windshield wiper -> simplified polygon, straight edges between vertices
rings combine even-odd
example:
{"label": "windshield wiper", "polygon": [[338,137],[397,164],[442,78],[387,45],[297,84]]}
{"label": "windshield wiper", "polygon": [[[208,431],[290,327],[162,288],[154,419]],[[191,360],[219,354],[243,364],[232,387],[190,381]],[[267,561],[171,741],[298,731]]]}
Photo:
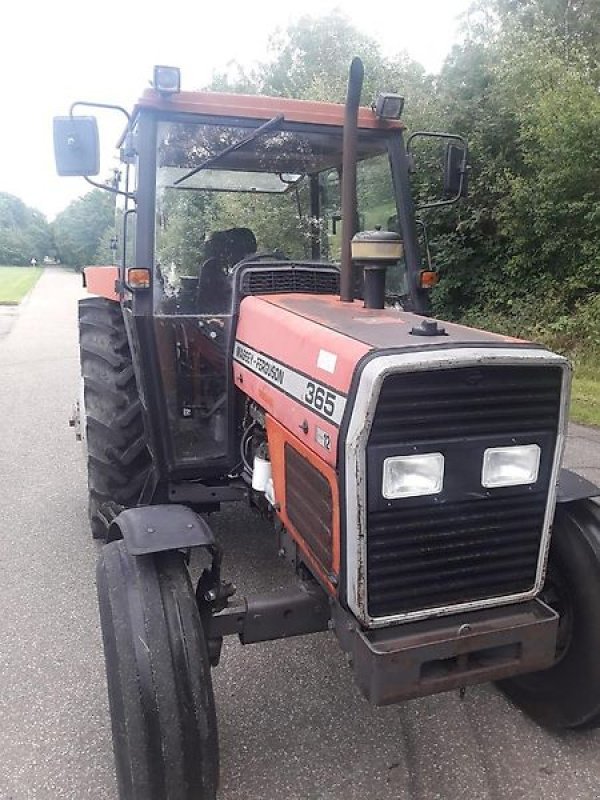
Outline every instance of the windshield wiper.
{"label": "windshield wiper", "polygon": [[284,114],[279,114],[254,130],[245,137],[223,149],[223,150],[205,158],[201,163],[186,174],[174,182],[174,186],[178,185],[187,180],[202,170],[220,160],[227,155],[240,149],[251,143],[265,133],[279,128],[284,118]]}

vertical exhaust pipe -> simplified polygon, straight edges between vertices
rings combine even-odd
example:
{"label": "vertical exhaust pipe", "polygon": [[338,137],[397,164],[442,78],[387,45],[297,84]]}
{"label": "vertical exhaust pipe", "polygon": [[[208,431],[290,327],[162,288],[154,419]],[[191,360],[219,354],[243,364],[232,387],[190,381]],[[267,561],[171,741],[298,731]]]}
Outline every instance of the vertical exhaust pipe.
{"label": "vertical exhaust pipe", "polygon": [[357,153],[358,131],[358,112],[364,76],[364,67],[360,58],[354,57],[351,63],[348,83],[343,134],[341,205],[342,225],[340,290],[340,300],[344,302],[353,302],[353,283],[351,241],[356,231],[357,207]]}

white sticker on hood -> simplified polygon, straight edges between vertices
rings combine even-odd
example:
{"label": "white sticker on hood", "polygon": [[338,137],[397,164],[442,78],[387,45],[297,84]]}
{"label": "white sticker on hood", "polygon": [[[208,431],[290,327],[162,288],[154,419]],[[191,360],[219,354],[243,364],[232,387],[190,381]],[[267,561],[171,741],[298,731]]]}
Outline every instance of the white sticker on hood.
{"label": "white sticker on hood", "polygon": [[317,367],[331,374],[334,374],[337,360],[337,355],[323,349],[320,349],[317,361]]}

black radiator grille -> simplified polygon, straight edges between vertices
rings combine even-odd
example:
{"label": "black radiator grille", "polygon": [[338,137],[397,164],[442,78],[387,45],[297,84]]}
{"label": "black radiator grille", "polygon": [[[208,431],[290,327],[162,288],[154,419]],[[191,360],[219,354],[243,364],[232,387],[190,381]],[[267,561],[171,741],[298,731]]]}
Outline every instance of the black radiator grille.
{"label": "black radiator grille", "polygon": [[[481,487],[479,463],[470,470],[461,489],[445,489],[436,502],[430,498],[391,501],[387,506],[372,490],[367,518],[367,597],[370,616],[378,617],[526,592],[534,586],[548,489],[548,475],[534,487],[493,490],[487,496]],[[484,366],[426,373],[394,374],[385,378],[368,443],[367,456],[368,469],[376,469],[375,450],[386,455],[410,451],[413,444],[421,452],[444,452],[447,470],[457,470],[462,475],[461,454],[471,441],[475,458],[480,459],[485,447],[510,443],[512,435],[528,442],[554,446],[560,413],[561,369],[556,367]],[[443,484],[457,485],[445,478]]]}
{"label": "black radiator grille", "polygon": [[494,500],[482,499],[465,503],[447,504],[441,507],[404,511],[397,509],[371,513],[369,517],[367,555],[368,567],[369,610],[372,616],[380,616],[522,592],[531,588],[535,579],[541,533],[545,510],[545,496],[510,497]]}
{"label": "black radiator grille", "polygon": [[255,295],[289,293],[334,294],[339,293],[339,272],[333,269],[324,270],[316,268],[279,267],[272,269],[265,269],[249,270],[242,276],[241,291],[243,295]]}
{"label": "black radiator grille", "polygon": [[322,474],[294,448],[286,443],[285,448],[285,510],[290,521],[296,530],[307,543],[319,561],[326,570],[330,570],[332,561],[333,503],[330,484]]}
{"label": "black radiator grille", "polygon": [[510,366],[506,365],[456,369],[422,373],[397,373],[386,377],[382,388],[369,440],[370,444],[385,443],[391,440],[399,442],[432,441],[441,439],[528,433],[535,431],[556,431],[560,407],[561,369],[556,367]]}

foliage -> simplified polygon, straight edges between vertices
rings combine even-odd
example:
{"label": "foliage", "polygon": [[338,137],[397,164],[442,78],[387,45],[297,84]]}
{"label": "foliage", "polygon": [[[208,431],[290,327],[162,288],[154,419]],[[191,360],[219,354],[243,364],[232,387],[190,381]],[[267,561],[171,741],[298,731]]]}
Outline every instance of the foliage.
{"label": "foliage", "polygon": [[369,105],[380,90],[399,92],[407,97],[405,120],[418,127],[426,126],[436,118],[433,103],[433,80],[418,63],[402,52],[391,58],[384,56],[377,41],[355,28],[343,13],[336,11],[318,18],[304,16],[284,30],[279,30],[271,38],[268,59],[251,72],[236,64],[230,65],[230,74],[220,73],[214,76],[211,89],[336,102],[344,102],[350,61],[359,54],[365,64],[365,80],[363,92],[363,104]]}
{"label": "foliage", "polygon": [[[115,210],[114,196],[100,189],[96,189],[75,200],[62,212],[58,215],[52,225],[57,253],[62,263],[72,266],[82,267],[93,263],[102,243],[106,244],[106,237],[113,234],[108,233],[114,230]],[[101,250],[100,255],[105,256]]]}
{"label": "foliage", "polygon": [[[529,318],[525,327],[544,334],[551,324],[561,326],[566,319],[587,320],[583,310],[591,295],[599,291],[600,243],[600,137],[600,102],[594,68],[596,36],[588,36],[592,27],[600,35],[600,19],[593,13],[578,33],[564,22],[578,3],[547,0],[501,0],[478,4],[489,13],[475,33],[453,52],[440,76],[438,99],[447,126],[466,134],[471,144],[471,198],[455,216],[438,217],[432,224],[433,243],[441,268],[442,280],[434,298],[435,312],[450,318],[502,320],[503,329],[518,327],[524,309]],[[591,330],[587,329],[578,346],[594,347]]]}
{"label": "foliage", "polygon": [[186,275],[197,274],[202,259],[205,237],[214,226],[215,208],[220,199],[207,193],[166,190],[160,199],[158,208],[157,253],[157,260],[163,270],[169,269],[171,265],[177,265],[181,274]]}
{"label": "foliage", "polygon": [[52,237],[46,218],[39,212],[26,206],[21,200],[14,196],[6,193],[0,193],[0,263],[20,265],[28,265],[33,257],[40,263],[45,256],[51,255],[53,251]]}

